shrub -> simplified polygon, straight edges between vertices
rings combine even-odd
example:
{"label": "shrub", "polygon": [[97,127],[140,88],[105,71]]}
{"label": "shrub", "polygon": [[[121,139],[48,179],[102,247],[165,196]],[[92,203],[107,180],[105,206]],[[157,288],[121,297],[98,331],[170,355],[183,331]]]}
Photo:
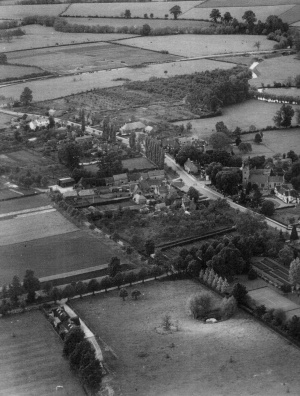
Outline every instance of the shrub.
{"label": "shrub", "polygon": [[267,311],[265,305],[261,305],[257,307],[256,307],[253,312],[257,317],[261,318],[266,312]]}
{"label": "shrub", "polygon": [[248,273],[248,278],[249,280],[253,280],[257,279],[258,276],[256,271],[252,268],[251,267]]}
{"label": "shrub", "polygon": [[141,292],[137,289],[136,289],[132,291],[131,295],[134,300],[137,300],[139,296],[140,297],[141,296]]}
{"label": "shrub", "polygon": [[284,286],[283,284],[280,288],[282,292],[283,291],[285,293],[290,293],[291,291],[291,285],[284,284]]}
{"label": "shrub", "polygon": [[284,324],[286,320],[286,316],[285,312],[281,309],[275,309],[273,313],[273,319],[272,323],[276,326],[280,326]]}
{"label": "shrub", "polygon": [[231,317],[236,313],[237,309],[237,303],[235,297],[231,296],[232,297],[226,298],[226,297],[222,299],[221,306],[222,317],[225,319],[227,319]]}
{"label": "shrub", "polygon": [[206,316],[211,310],[213,308],[213,304],[212,295],[208,292],[202,292],[195,294],[189,298],[188,303],[188,307],[191,313],[195,319],[202,318]]}
{"label": "shrub", "polygon": [[169,331],[171,328],[172,324],[173,324],[171,320],[171,316],[167,314],[162,318],[162,320],[161,324],[164,330]]}
{"label": "shrub", "polygon": [[274,309],[271,309],[267,311],[262,317],[263,320],[268,323],[271,323],[273,319],[273,315]]}
{"label": "shrub", "polygon": [[248,292],[245,286],[239,283],[236,283],[233,288],[232,293],[231,295],[234,296],[238,304],[240,304],[245,303],[246,297],[246,296]]}

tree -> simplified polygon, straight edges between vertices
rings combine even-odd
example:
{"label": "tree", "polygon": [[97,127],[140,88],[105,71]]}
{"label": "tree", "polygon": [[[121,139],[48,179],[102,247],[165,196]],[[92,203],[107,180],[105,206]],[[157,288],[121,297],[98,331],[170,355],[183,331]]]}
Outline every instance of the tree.
{"label": "tree", "polygon": [[73,283],[66,285],[62,292],[62,297],[65,298],[70,298],[74,297],[76,293],[75,286]]}
{"label": "tree", "polygon": [[24,290],[28,293],[27,300],[29,302],[34,302],[35,298],[35,292],[39,290],[40,290],[40,282],[38,278],[34,276],[34,271],[30,270],[26,270],[26,271],[23,282],[23,286]]}
{"label": "tree", "polygon": [[9,292],[10,300],[13,302],[11,303],[17,304],[18,302],[18,297],[22,295],[24,291],[18,276],[14,276],[10,285],[9,286]]}
{"label": "tree", "polygon": [[261,42],[260,41],[256,41],[254,45],[255,49],[256,47],[258,51],[259,50],[261,45]]}
{"label": "tree", "polygon": [[230,172],[226,171],[221,171],[217,173],[216,178],[216,182],[215,184],[218,190],[222,191],[224,194],[229,195],[233,195],[237,193],[238,191],[238,186],[240,182],[241,184],[241,172],[231,171]]}
{"label": "tree", "polygon": [[220,9],[212,9],[211,14],[210,12],[210,16],[211,20],[215,22],[216,23],[218,19],[222,18],[221,17],[221,14],[219,10]]}
{"label": "tree", "polygon": [[119,272],[113,277],[113,284],[118,287],[119,290],[120,288],[120,287],[123,283],[123,273]]}
{"label": "tree", "polygon": [[77,345],[78,344],[83,341],[85,337],[85,333],[83,331],[80,327],[73,327],[67,334],[64,342],[63,353],[65,357],[69,357],[70,355],[75,349]]}
{"label": "tree", "polygon": [[285,246],[279,251],[278,256],[278,257],[281,263],[285,266],[289,266],[292,261],[294,257],[294,255],[293,251],[290,247],[286,246]]}
{"label": "tree", "polygon": [[223,121],[218,121],[220,122],[217,122],[215,126],[216,132],[221,132],[226,134],[227,135],[231,132],[229,131],[227,126],[225,125]]}
{"label": "tree", "polygon": [[149,240],[146,241],[145,246],[145,250],[147,255],[149,256],[155,252],[155,245],[154,241],[149,239]]}
{"label": "tree", "polygon": [[88,284],[87,289],[88,292],[92,292],[94,296],[95,292],[95,291],[99,290],[100,286],[99,282],[95,279],[91,279]]}
{"label": "tree", "polygon": [[73,143],[66,143],[59,148],[58,153],[58,157],[59,161],[65,165],[65,166],[71,170],[74,170],[75,168],[79,168],[80,157],[81,155],[81,150],[79,146],[77,144]]}
{"label": "tree", "polygon": [[131,295],[134,300],[137,300],[139,296],[140,297],[141,296],[141,292],[137,289],[136,289],[132,291]]}
{"label": "tree", "polygon": [[252,147],[250,143],[242,142],[241,142],[238,147],[241,152],[246,153],[250,152],[252,151]]}
{"label": "tree", "polygon": [[129,143],[130,149],[131,147],[134,151],[136,147],[136,134],[135,132],[131,132],[130,136],[129,137]]}
{"label": "tree", "polygon": [[225,12],[223,16],[223,19],[226,24],[230,24],[233,19],[233,18],[230,13],[231,12]]}
{"label": "tree", "polygon": [[131,284],[137,280],[137,275],[132,271],[130,271],[125,274],[124,281],[125,283],[129,283],[130,287],[131,286],[133,285]]}
{"label": "tree", "polygon": [[121,272],[122,267],[121,269],[120,259],[117,257],[112,257],[108,266],[108,274],[111,278],[115,277],[115,275],[119,272]]}
{"label": "tree", "polygon": [[247,25],[252,29],[257,19],[256,18],[255,13],[251,10],[247,10],[242,17],[242,19],[244,19]]}
{"label": "tree", "polygon": [[244,213],[238,213],[238,214],[236,218],[236,224],[237,230],[240,234],[245,236],[254,235],[257,231],[258,230],[262,230],[267,228],[267,224],[262,216],[258,214],[253,213],[250,211],[248,211]]}
{"label": "tree", "polygon": [[230,140],[227,135],[221,132],[217,132],[212,134],[209,139],[209,143],[213,146],[214,149],[219,150],[223,149],[229,146],[230,142]]}
{"label": "tree", "polygon": [[174,19],[177,20],[178,16],[182,14],[181,7],[177,5],[173,6],[169,11],[169,13],[173,15]]}
{"label": "tree", "polygon": [[126,9],[125,12],[124,16],[126,17],[124,18],[130,19],[131,17],[131,11],[128,9]]}
{"label": "tree", "polygon": [[23,91],[20,96],[20,101],[23,105],[27,106],[28,104],[32,102],[33,99],[32,92],[28,87],[25,87]]}
{"label": "tree", "polygon": [[149,36],[150,32],[151,32],[151,28],[148,24],[144,24],[142,27],[141,35],[142,34],[144,36]]}
{"label": "tree", "polygon": [[234,296],[232,296],[228,298],[226,297],[222,299],[221,306],[222,317],[226,319],[230,318],[231,317],[236,313],[237,309],[237,302]]}
{"label": "tree", "polygon": [[262,142],[262,138],[260,134],[261,133],[256,133],[254,140],[254,142],[258,144]]}
{"label": "tree", "polygon": [[50,294],[50,298],[56,302],[56,301],[61,299],[62,298],[62,294],[60,290],[56,287],[55,287],[51,290]]}
{"label": "tree", "polygon": [[85,130],[85,112],[83,108],[81,111],[80,118],[81,116],[81,131],[84,132]]}
{"label": "tree", "polygon": [[295,223],[292,227],[291,235],[290,236],[290,240],[293,241],[298,240],[299,238],[296,227]]}
{"label": "tree", "polygon": [[0,53],[0,64],[7,64],[7,55],[4,53]]}
{"label": "tree", "polygon": [[200,195],[199,191],[194,188],[195,187],[190,187],[187,193],[188,197],[196,203],[198,202]]}
{"label": "tree", "polygon": [[273,202],[269,200],[265,200],[262,205],[261,209],[261,213],[266,216],[270,217],[274,214],[275,210],[275,206]]}
{"label": "tree", "polygon": [[205,317],[211,310],[213,307],[213,301],[211,293],[207,292],[200,292],[191,296],[188,301],[188,306],[190,311],[193,316],[194,319],[197,319]]}
{"label": "tree", "polygon": [[285,104],[283,104],[279,110],[278,110],[273,118],[274,122],[277,127],[288,127],[291,125],[291,121],[295,113],[293,108],[292,107],[292,106]]}
{"label": "tree", "polygon": [[146,278],[148,274],[148,270],[144,267],[142,268],[141,269],[138,274],[139,279],[143,281],[141,282],[144,283],[145,279]]}
{"label": "tree", "polygon": [[242,142],[242,141],[240,137],[241,136],[238,136],[235,141],[236,146],[239,147],[239,146]]}
{"label": "tree", "polygon": [[[295,86],[298,88],[300,88],[300,74],[296,76],[294,80],[295,82]],[[1,58],[1,53],[0,56]]]}
{"label": "tree", "polygon": [[100,285],[101,289],[104,289],[106,293],[108,290],[108,288],[112,287],[112,282],[110,277],[108,276],[105,277],[101,280]]}
{"label": "tree", "polygon": [[82,357],[82,356],[88,352],[92,352],[92,346],[91,342],[86,339],[84,339],[84,340],[78,343],[77,344],[75,348],[72,352],[69,357],[69,361],[71,369],[77,371],[80,369],[80,365]]}
{"label": "tree", "polygon": [[297,257],[291,262],[289,270],[289,279],[290,281],[293,285],[300,284],[300,262],[299,257]]}
{"label": "tree", "polygon": [[122,288],[119,293],[119,295],[123,300],[124,302],[125,300],[128,295],[128,291],[124,288]]}
{"label": "tree", "polygon": [[236,283],[233,288],[231,295],[235,298],[236,302],[239,304],[245,303],[246,297],[246,296],[248,292],[245,286],[239,283]]}
{"label": "tree", "polygon": [[86,284],[81,281],[80,281],[78,282],[77,282],[75,286],[75,290],[76,294],[79,294],[80,296],[81,299],[82,297],[82,296],[85,292],[86,294],[87,288]]}
{"label": "tree", "polygon": [[99,360],[95,358],[95,351],[91,351],[84,354],[81,360],[79,374],[82,379],[83,383],[89,387],[93,392],[93,394],[96,394],[100,388],[102,380],[102,369]]}

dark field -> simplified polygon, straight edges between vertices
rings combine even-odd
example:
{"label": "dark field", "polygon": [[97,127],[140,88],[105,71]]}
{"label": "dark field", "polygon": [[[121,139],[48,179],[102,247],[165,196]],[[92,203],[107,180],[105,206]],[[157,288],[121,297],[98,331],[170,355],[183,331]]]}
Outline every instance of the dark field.
{"label": "dark field", "polygon": [[50,200],[43,194],[44,195],[38,195],[12,200],[0,202],[0,214],[3,214],[13,212],[40,207],[42,206],[46,206],[50,204]]}

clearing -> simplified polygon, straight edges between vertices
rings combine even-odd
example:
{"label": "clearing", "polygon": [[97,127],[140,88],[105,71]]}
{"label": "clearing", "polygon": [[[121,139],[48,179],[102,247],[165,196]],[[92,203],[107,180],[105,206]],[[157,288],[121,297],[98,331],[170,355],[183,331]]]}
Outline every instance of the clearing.
{"label": "clearing", "polygon": [[8,53],[8,61],[11,63],[34,65],[49,71],[64,74],[83,72],[88,72],[107,69],[118,68],[151,62],[158,63],[178,59],[174,56],[151,51],[143,50],[131,47],[117,45],[112,43],[106,43],[102,42],[96,44],[72,45],[64,47],[56,47]]}
{"label": "clearing", "polygon": [[[218,54],[226,54],[250,51],[255,51],[254,44],[258,41],[257,36],[243,35],[188,35],[188,40],[186,35],[177,35],[175,41],[173,36],[147,37],[140,37],[123,40],[119,43],[141,48],[154,50],[158,51],[165,50],[172,54],[187,57],[191,57],[212,56]],[[273,50],[274,42],[270,41],[264,36],[260,36],[259,39],[261,46],[260,50]]]}
{"label": "clearing", "polygon": [[43,71],[37,67],[33,67],[8,65],[0,65],[0,79],[13,78],[19,78],[26,75],[34,74],[38,73],[42,73]]}
{"label": "clearing", "polygon": [[[118,295],[118,291],[72,302],[72,306],[77,310],[79,314],[114,352],[117,358],[113,358],[111,353],[106,352],[106,361],[111,371],[115,373],[110,383],[116,395],[165,396],[199,395],[199,388],[204,395],[228,395],[237,396],[253,394],[278,396],[285,394],[288,386],[290,395],[298,395],[300,384],[298,373],[299,369],[295,363],[300,357],[300,351],[241,311],[232,319],[212,325],[191,319],[187,312],[186,304],[189,296],[202,290],[199,284],[189,280],[154,282],[138,286],[143,295],[137,302],[129,298],[124,302]],[[155,329],[161,325],[162,316],[170,314],[173,322],[178,322],[179,330],[168,334],[159,334]],[[281,356],[285,356],[284,363]]]}
{"label": "clearing", "polygon": [[[13,315],[8,317],[2,318],[0,322],[1,364],[0,377],[1,387],[0,394],[7,396],[52,396],[57,394],[82,396],[86,395],[78,380],[71,371],[67,360],[62,357],[62,343],[40,311],[32,311],[25,314]],[[57,385],[63,386],[63,390],[60,392],[55,391]]]}
{"label": "clearing", "polygon": [[[174,2],[155,2],[129,3],[124,2],[120,3],[114,3],[113,8],[110,3],[83,3],[71,4],[71,5],[62,16],[97,17],[117,17],[124,16],[125,10],[130,9],[132,18],[137,17],[144,18],[144,14],[148,14],[149,18],[151,13],[153,13],[155,18],[164,18],[166,14],[169,14],[169,10],[174,6]],[[183,13],[200,4],[202,1],[180,1],[175,4],[180,6]],[[122,26],[127,25],[127,22]]]}
{"label": "clearing", "polygon": [[41,5],[7,5],[1,6],[1,19],[22,19],[26,16],[36,15],[40,15],[57,16],[65,10],[67,6],[66,4],[52,4],[50,5],[45,4]]}

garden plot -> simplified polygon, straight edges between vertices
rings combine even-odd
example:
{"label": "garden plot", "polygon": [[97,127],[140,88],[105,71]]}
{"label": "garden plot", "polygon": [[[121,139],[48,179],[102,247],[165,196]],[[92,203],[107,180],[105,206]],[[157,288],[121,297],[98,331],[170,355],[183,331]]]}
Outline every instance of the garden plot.
{"label": "garden plot", "polygon": [[[277,335],[255,321],[249,316],[241,312],[231,319],[211,325],[191,319],[188,315],[186,306],[188,297],[192,294],[203,290],[199,284],[188,280],[173,282],[153,282],[138,286],[143,295],[137,302],[129,298],[123,302],[117,291],[71,302],[78,313],[113,351],[116,357],[106,351],[106,362],[115,375],[110,383],[113,389],[119,390],[117,394],[147,396],[167,395],[165,396],[199,395],[199,388],[203,395],[230,395],[235,396],[255,394],[259,395],[276,396],[284,395],[288,386],[290,394],[295,396],[299,393],[300,381],[298,373],[299,369],[295,363],[300,357],[300,351]],[[160,335],[155,329],[161,325],[162,316],[170,314],[172,322],[178,321],[179,331]],[[281,356],[285,356],[284,363]]]}
{"label": "garden plot", "polygon": [[5,51],[8,56],[8,52],[27,49],[47,47],[71,44],[107,41],[111,40],[115,40],[132,37],[132,35],[126,34],[119,34],[115,33],[109,34],[95,34],[85,33],[81,34],[75,33],[65,33],[56,31],[51,27],[46,27],[38,25],[28,25],[21,28],[26,31],[26,35],[17,38],[13,38],[11,42],[0,42],[0,52]]}
{"label": "garden plot", "polygon": [[[160,51],[165,50],[169,51],[169,53],[186,57],[193,57],[210,56],[220,54],[227,54],[251,51],[255,51],[254,45],[258,40],[257,36],[243,35],[177,35],[175,41],[173,36],[151,37],[141,37],[123,40],[119,43],[141,48]],[[271,50],[275,44],[272,41],[268,40],[264,36],[260,36],[259,40],[261,44],[261,50]]]}
{"label": "garden plot", "polygon": [[[293,8],[293,5],[271,5],[269,6],[259,6],[251,7],[251,10],[255,13],[257,20],[261,20],[264,23],[268,16],[273,15],[280,15]],[[211,20],[210,15],[213,8],[199,8],[197,7],[187,12],[183,13],[182,17],[192,19],[206,19]],[[243,21],[242,16],[243,18],[244,13],[249,10],[249,6],[243,7],[238,6],[232,7],[227,6],[218,8],[222,16],[228,11],[234,19],[235,18],[240,21]]]}
{"label": "garden plot", "polygon": [[140,68],[127,68],[108,70],[90,73],[83,73],[75,77],[71,76],[67,76],[45,80],[41,80],[29,81],[25,83],[17,84],[4,87],[0,87],[0,95],[7,97],[19,98],[25,87],[29,87],[33,92],[33,100],[38,101],[49,100],[79,93],[99,88],[105,88],[123,85],[125,78],[133,81],[140,80],[144,81],[154,76],[166,78],[181,74],[188,74],[208,70],[212,70],[217,68],[226,69],[232,68],[232,64],[205,59],[195,60],[180,62],[171,62],[163,64],[155,64]]}
{"label": "garden plot", "polygon": [[25,17],[25,16],[38,15],[57,16],[65,10],[67,6],[66,4],[56,4],[48,5],[44,4],[42,5],[8,5],[0,6],[0,14],[2,19],[21,19]]}
{"label": "garden plot", "polygon": [[[25,314],[14,315],[5,318],[1,318],[0,327],[0,343],[1,361],[0,378],[1,387],[0,394],[7,396],[36,396],[40,395],[47,396],[52,396],[57,394],[82,396],[86,395],[78,380],[69,368],[69,363],[62,357],[62,343],[40,311],[32,311]],[[64,387],[59,391],[55,390],[58,385]]]}
{"label": "garden plot", "polygon": [[[164,18],[166,14],[170,15],[169,10],[175,5],[174,2],[157,2],[127,3],[124,2],[120,3],[113,3],[113,7],[111,3],[83,3],[71,4],[71,5],[62,16],[87,17],[93,16],[94,17],[117,17],[124,16],[125,10],[130,9],[132,18],[137,17],[144,18],[144,14],[148,14],[149,18],[151,13],[154,15],[154,18]],[[181,7],[182,12],[185,12],[201,3],[201,1],[180,1],[175,4]]]}
{"label": "garden plot", "polygon": [[19,78],[23,76],[32,74],[40,73],[44,72],[42,70],[36,67],[31,66],[33,67],[28,66],[28,67],[24,66],[4,65],[0,65],[0,80],[8,78]]}
{"label": "garden plot", "polygon": [[66,74],[117,68],[150,62],[165,62],[178,59],[172,55],[162,54],[150,51],[137,49],[132,47],[131,48],[110,43],[101,42],[96,44],[74,45],[63,47],[45,48],[41,49],[10,53],[8,55],[8,59],[10,63],[19,63],[38,66],[49,71],[56,72],[62,74]]}

